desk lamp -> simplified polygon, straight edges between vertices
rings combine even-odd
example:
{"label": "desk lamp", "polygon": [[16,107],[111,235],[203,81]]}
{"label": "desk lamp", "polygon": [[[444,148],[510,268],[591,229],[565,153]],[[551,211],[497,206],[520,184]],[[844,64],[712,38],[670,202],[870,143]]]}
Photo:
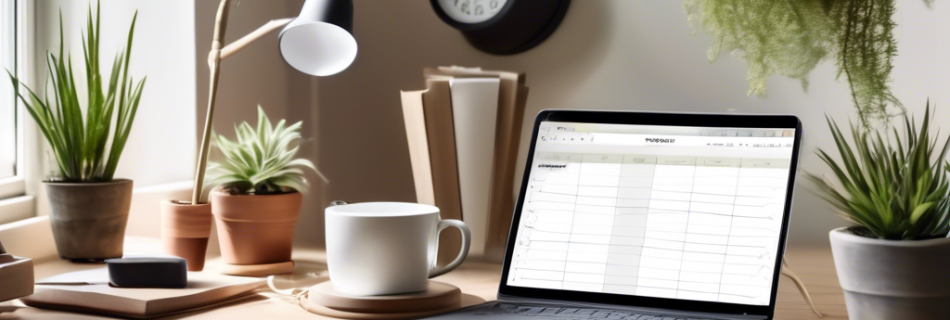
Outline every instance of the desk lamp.
{"label": "desk lamp", "polygon": [[202,192],[210,141],[221,61],[229,57],[277,28],[283,27],[279,34],[279,50],[284,60],[295,69],[303,73],[315,76],[329,76],[343,71],[354,61],[357,51],[357,43],[352,34],[353,5],[352,0],[306,0],[298,17],[272,20],[245,36],[222,48],[227,24],[230,0],[221,0],[216,17],[213,40],[209,54],[210,80],[208,106],[194,184],[192,203],[199,203]]}
{"label": "desk lamp", "polygon": [[200,203],[207,163],[221,61],[243,49],[253,42],[279,28],[283,27],[279,34],[279,50],[284,60],[297,71],[314,76],[329,76],[343,71],[354,61],[357,51],[357,43],[352,34],[353,6],[352,0],[306,0],[297,18],[287,18],[271,20],[252,32],[226,46],[223,46],[229,13],[230,0],[221,0],[216,16],[213,40],[209,54],[210,79],[207,114],[198,158],[191,204]]}

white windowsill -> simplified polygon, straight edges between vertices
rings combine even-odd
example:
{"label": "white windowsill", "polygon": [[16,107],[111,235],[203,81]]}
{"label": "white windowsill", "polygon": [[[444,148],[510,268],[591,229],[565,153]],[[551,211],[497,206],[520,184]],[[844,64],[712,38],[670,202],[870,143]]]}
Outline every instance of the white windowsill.
{"label": "white windowsill", "polygon": [[23,178],[19,176],[12,177],[0,179],[0,199],[4,199],[12,197],[24,195],[25,193],[25,183]]}
{"label": "white windowsill", "polygon": [[35,216],[35,198],[32,196],[18,196],[1,200],[0,201],[0,227],[4,224],[21,220]]}

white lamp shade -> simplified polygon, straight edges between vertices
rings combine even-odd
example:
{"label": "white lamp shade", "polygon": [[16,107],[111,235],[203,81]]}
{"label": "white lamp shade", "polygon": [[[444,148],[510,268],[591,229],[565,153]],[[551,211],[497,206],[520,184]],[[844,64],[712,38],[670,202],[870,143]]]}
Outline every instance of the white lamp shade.
{"label": "white lamp shade", "polygon": [[357,43],[352,34],[353,6],[352,0],[306,0],[298,17],[289,23],[281,32],[279,42],[280,51],[285,61],[300,72],[316,76],[329,76],[345,70],[355,59],[357,52]]}
{"label": "white lamp shade", "polygon": [[354,61],[357,54],[357,43],[354,37],[346,30],[336,25],[324,22],[316,21],[298,23],[294,21],[281,32],[279,43],[280,51],[285,61],[298,71],[315,76],[329,76],[343,71]]}

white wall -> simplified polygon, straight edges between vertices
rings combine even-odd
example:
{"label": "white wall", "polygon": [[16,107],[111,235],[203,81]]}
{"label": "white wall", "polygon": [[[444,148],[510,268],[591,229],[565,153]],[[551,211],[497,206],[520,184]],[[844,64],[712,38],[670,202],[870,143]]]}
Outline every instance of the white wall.
{"label": "white wall", "polygon": [[[823,63],[812,74],[809,92],[803,92],[798,82],[777,76],[768,80],[769,96],[764,98],[746,97],[745,65],[727,56],[712,64],[704,58],[710,40],[701,33],[694,35],[678,1],[574,0],[564,22],[551,38],[536,49],[514,56],[491,56],[471,48],[458,32],[437,19],[428,1],[396,0],[357,0],[354,26],[360,53],[351,68],[331,78],[310,78],[294,71],[280,59],[275,35],[267,37],[223,62],[215,129],[230,136],[234,122],[255,119],[255,106],[260,102],[273,119],[303,120],[305,143],[299,155],[312,159],[332,181],[324,186],[311,176],[315,189],[307,196],[296,233],[298,245],[320,245],[323,241],[322,207],[331,200],[341,199],[355,202],[384,200],[407,201],[415,200],[398,91],[423,88],[422,67],[456,64],[527,72],[530,94],[524,126],[530,126],[534,113],[547,108],[564,108],[776,113],[796,114],[803,119],[806,133],[802,168],[816,172],[826,172],[812,152],[815,147],[832,148],[824,124],[825,113],[842,120],[854,114],[846,83],[837,81],[833,62]],[[218,0],[134,1],[103,0],[103,47],[107,57],[119,47],[134,9],[141,9],[132,69],[135,75],[150,75],[138,120],[120,167],[120,175],[136,179],[138,185],[191,179],[194,153],[207,98],[207,54]],[[918,0],[899,1],[897,36],[900,44],[892,85],[898,97],[916,114],[921,114],[927,96],[939,106],[950,103],[950,19],[950,5],[937,1],[930,11]],[[800,182],[796,195],[791,241],[798,244],[826,244],[826,231],[844,224]],[[296,15],[303,0],[283,1],[244,0],[233,3],[227,39],[232,41],[271,19]],[[55,27],[55,9],[63,6],[65,19],[72,24],[83,23],[87,1],[37,1],[42,13],[37,23]],[[56,43],[54,28],[40,35],[40,43]],[[529,133],[524,131],[519,161],[524,161]],[[939,111],[936,124],[947,125],[950,113]],[[70,42],[75,56],[82,52],[78,42]],[[76,26],[66,28],[78,37]]]}
{"label": "white wall", "polygon": [[[129,72],[136,79],[148,76],[134,124],[116,172],[116,178],[132,178],[139,187],[192,179],[196,143],[193,134],[196,120],[195,109],[194,42],[194,0],[101,0],[101,69],[108,73],[111,68],[113,58],[125,44],[128,29],[135,11],[139,11]],[[44,0],[35,2],[37,34],[35,60],[39,63],[35,74],[44,82],[46,78],[45,55],[47,51],[57,52],[59,44],[59,12],[62,11],[67,47],[70,51],[81,92],[85,92],[85,81],[81,37],[85,27],[88,6],[97,1],[77,0]]]}
{"label": "white wall", "polygon": [[[814,172],[826,172],[813,152],[816,147],[833,149],[824,122],[825,113],[842,121],[854,114],[846,83],[836,80],[834,62],[823,63],[812,73],[810,90],[803,92],[799,82],[781,77],[769,78],[767,98],[747,97],[746,69],[743,63],[727,56],[712,64],[705,58],[710,39],[701,33],[694,35],[678,1],[637,1],[623,0],[573,1],[564,22],[549,40],[533,50],[514,56],[491,56],[470,48],[458,32],[438,20],[428,1],[386,1],[356,0],[355,32],[360,52],[353,66],[339,75],[319,79],[318,162],[332,181],[323,200],[343,199],[351,201],[387,200],[414,201],[411,173],[399,101],[399,90],[423,88],[422,67],[454,64],[527,72],[527,84],[531,89],[524,126],[529,128],[537,111],[549,108],[651,110],[795,114],[803,120],[805,133],[802,168]],[[950,21],[950,4],[938,1],[928,11],[920,0],[899,1],[897,37],[900,43],[892,85],[896,94],[913,113],[921,115],[927,98],[941,106],[950,104]],[[810,192],[802,179],[797,188],[791,228],[792,244],[826,244],[828,230],[846,224],[831,213],[830,208]],[[525,161],[529,131],[524,130],[519,161]],[[950,112],[939,111],[936,123],[947,127]]]}

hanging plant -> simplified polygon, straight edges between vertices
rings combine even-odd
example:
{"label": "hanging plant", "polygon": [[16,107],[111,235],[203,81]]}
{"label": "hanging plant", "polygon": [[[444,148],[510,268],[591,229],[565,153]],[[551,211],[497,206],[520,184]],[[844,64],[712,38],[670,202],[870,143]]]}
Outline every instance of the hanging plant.
{"label": "hanging plant", "polygon": [[713,43],[708,52],[708,58],[714,62],[724,50],[748,64],[749,95],[764,95],[767,76],[778,74],[801,80],[803,87],[807,88],[807,77],[809,72],[833,50],[834,35],[831,23],[827,18],[824,1],[818,0],[792,1],[747,1],[689,0],[683,5],[691,24],[702,27],[709,36],[713,38]]}
{"label": "hanging plant", "polygon": [[866,128],[875,120],[886,123],[889,116],[889,106],[897,107],[903,111],[903,107],[892,93],[888,85],[893,59],[896,55],[896,41],[893,36],[893,30],[896,25],[892,20],[895,7],[895,0],[845,0],[836,2],[831,16],[836,17],[838,40],[837,63],[839,67],[839,78],[843,73],[849,82],[852,96],[860,118]]}
{"label": "hanging plant", "polygon": [[[863,125],[869,127],[876,123],[886,123],[892,114],[903,112],[903,107],[890,90],[889,83],[892,61],[896,53],[896,41],[893,36],[896,0],[808,0],[786,1],[734,0],[686,0],[684,9],[690,22],[696,29],[700,28],[715,40],[708,53],[710,61],[715,61],[724,50],[748,64],[749,95],[764,95],[766,78],[775,74],[801,80],[806,90],[808,74],[824,59],[834,58],[839,69],[839,79],[842,75],[848,81],[855,107]],[[924,0],[929,6],[932,0]]]}

